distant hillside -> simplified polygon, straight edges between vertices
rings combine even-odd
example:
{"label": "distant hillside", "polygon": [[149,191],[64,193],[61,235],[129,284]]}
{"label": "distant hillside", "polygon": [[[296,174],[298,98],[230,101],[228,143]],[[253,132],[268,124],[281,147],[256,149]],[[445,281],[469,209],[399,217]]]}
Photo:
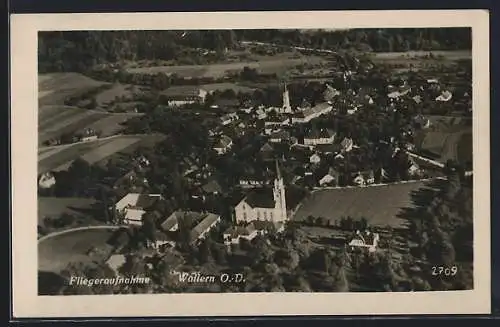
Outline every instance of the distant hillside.
{"label": "distant hillside", "polygon": [[170,60],[181,56],[186,48],[200,48],[213,50],[220,52],[227,48],[232,49],[242,40],[252,40],[270,43],[318,48],[341,49],[355,49],[369,51],[384,52],[418,50],[444,50],[471,49],[471,28],[439,28],[413,29],[363,29],[341,30],[310,30],[306,32],[298,30],[226,30],[204,31],[62,31],[40,32],[38,41],[39,72],[83,72],[97,64],[117,62],[123,60]]}

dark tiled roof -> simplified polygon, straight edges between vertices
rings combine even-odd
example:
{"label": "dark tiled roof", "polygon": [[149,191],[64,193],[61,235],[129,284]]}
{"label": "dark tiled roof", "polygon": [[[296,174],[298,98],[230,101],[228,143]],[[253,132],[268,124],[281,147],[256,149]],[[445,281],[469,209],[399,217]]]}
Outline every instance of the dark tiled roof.
{"label": "dark tiled roof", "polygon": [[145,209],[151,206],[157,201],[158,201],[158,197],[151,196],[147,194],[140,194],[137,200],[137,202],[135,206],[140,208]]}
{"label": "dark tiled roof", "polygon": [[222,192],[222,188],[219,183],[215,180],[211,180],[202,187],[203,191],[207,193],[213,193],[218,192],[218,193]]}
{"label": "dark tiled roof", "polygon": [[261,189],[256,189],[249,193],[244,201],[253,208],[275,208],[275,203],[273,195],[272,189],[268,188]]}
{"label": "dark tiled roof", "polygon": [[311,108],[308,108],[297,114],[300,117],[306,117],[315,114],[324,110],[331,106],[330,104],[326,103],[321,103]]}
{"label": "dark tiled roof", "polygon": [[161,92],[162,97],[163,96],[170,97],[193,97],[198,96],[199,93],[201,88],[196,86],[175,86],[167,89]]}
{"label": "dark tiled roof", "polygon": [[196,225],[191,232],[191,240],[194,241],[211,225],[217,220],[221,217],[215,214],[209,213],[203,218],[203,220]]}

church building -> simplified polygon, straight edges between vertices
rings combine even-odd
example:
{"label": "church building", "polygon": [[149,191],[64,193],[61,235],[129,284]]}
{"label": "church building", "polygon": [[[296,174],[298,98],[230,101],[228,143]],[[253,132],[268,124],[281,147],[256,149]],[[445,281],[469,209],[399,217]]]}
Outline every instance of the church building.
{"label": "church building", "polygon": [[292,112],[292,110],[290,102],[289,93],[285,82],[284,87],[284,91],[282,97],[283,97],[282,104],[282,109],[281,107],[278,113],[283,114],[293,113]]}
{"label": "church building", "polygon": [[276,178],[274,181],[274,185],[272,190],[267,188],[258,188],[254,189],[243,198],[235,207],[235,215],[236,223],[243,222],[249,222],[257,220],[279,222],[283,222],[288,219],[287,212],[284,183],[279,168],[278,162],[276,162]]}

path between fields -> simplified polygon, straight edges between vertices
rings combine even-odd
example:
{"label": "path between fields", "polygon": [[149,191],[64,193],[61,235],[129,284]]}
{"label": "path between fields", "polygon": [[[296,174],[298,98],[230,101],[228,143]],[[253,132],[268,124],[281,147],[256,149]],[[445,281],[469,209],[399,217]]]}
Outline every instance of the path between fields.
{"label": "path between fields", "polygon": [[132,116],[130,117],[137,116],[141,116],[145,114],[143,113],[127,112],[111,112],[102,110],[90,109],[85,109],[78,107],[74,106],[70,106],[62,105],[64,106],[58,105],[44,105],[39,108],[43,110],[45,107],[46,109],[53,108],[59,108],[72,109],[83,110],[87,112],[93,113],[104,114],[111,116]]}
{"label": "path between fields", "polygon": [[[100,138],[94,139],[96,140],[83,141],[67,144],[48,146],[39,147],[38,151],[50,149],[58,149],[58,151],[70,147],[80,144],[84,144],[82,143],[88,144],[102,141],[125,136],[128,137],[140,137],[148,134],[116,134],[111,136]],[[51,155],[55,152],[49,151],[46,153]],[[39,155],[39,159],[40,161],[40,157]],[[45,156],[48,157],[49,155]]]}
{"label": "path between fields", "polygon": [[38,239],[38,243],[45,240],[50,238],[68,233],[74,232],[82,230],[101,229],[118,229],[123,227],[127,227],[127,225],[101,225],[99,226],[87,226],[74,228],[56,232],[45,235]]}
{"label": "path between fields", "polygon": [[239,43],[247,45],[260,45],[276,47],[286,47],[304,51],[312,51],[325,53],[334,54],[338,54],[338,52],[336,51],[325,49],[308,48],[304,47],[294,46],[280,45],[272,43],[259,42],[255,41],[242,41]]}

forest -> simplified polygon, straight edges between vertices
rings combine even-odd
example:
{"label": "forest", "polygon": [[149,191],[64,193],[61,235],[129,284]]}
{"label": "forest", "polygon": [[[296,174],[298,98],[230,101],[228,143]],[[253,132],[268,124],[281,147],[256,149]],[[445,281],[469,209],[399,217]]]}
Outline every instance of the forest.
{"label": "forest", "polygon": [[392,28],[390,29],[361,29],[326,31],[322,30],[307,31],[293,30],[225,30],[205,31],[195,30],[187,32],[179,31],[55,31],[39,33],[38,41],[39,73],[60,72],[86,72],[97,64],[115,63],[124,60],[170,60],[186,54],[186,49],[208,49],[221,53],[226,49],[238,49],[240,41],[252,41],[267,42],[285,46],[299,46],[323,49],[341,50],[342,49],[364,51],[385,52],[419,50],[446,50],[471,49],[471,28],[444,28],[404,29]]}

